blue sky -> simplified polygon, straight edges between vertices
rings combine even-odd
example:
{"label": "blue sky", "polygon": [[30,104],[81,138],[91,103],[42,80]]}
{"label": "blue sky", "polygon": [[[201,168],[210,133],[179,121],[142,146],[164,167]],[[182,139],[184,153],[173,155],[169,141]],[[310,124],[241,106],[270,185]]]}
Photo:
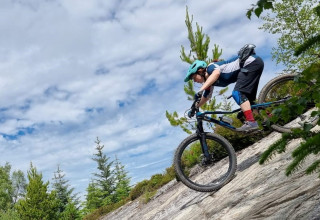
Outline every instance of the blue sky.
{"label": "blue sky", "polygon": [[260,87],[282,70],[270,58],[271,47],[276,46],[276,37],[257,29],[262,24],[260,19],[253,18],[249,21],[245,16],[246,10],[257,0],[232,1],[208,0],[200,1],[148,0],[135,1],[95,0],[76,1],[72,0],[34,0],[14,1],[2,0],[0,11],[0,76],[0,165],[4,165],[7,160],[12,166],[13,170],[20,169],[26,173],[32,162],[43,175],[45,180],[51,180],[58,164],[76,191],[83,195],[96,167],[96,163],[90,159],[95,151],[95,141],[97,137],[101,140],[106,154],[113,160],[116,155],[126,167],[132,179],[132,183],[148,178],[154,174],[162,172],[171,165],[174,150],[182,139],[188,135],[183,131],[170,125],[165,116],[165,111],[183,113],[190,105],[183,91],[183,81],[188,65],[179,59],[181,44],[189,50],[185,20],[186,4],[194,18],[194,26],[197,21],[211,40],[211,50],[214,44],[218,44],[223,50],[222,58],[226,59],[234,55],[245,43],[254,43],[257,47],[257,51],[265,61],[265,69],[261,80]]}

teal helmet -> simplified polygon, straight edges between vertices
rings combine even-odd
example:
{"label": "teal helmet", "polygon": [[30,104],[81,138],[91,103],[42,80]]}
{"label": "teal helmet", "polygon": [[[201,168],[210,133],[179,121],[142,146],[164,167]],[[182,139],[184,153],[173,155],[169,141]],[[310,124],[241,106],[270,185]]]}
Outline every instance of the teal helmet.
{"label": "teal helmet", "polygon": [[196,73],[200,68],[205,68],[207,67],[207,63],[204,61],[199,60],[195,60],[191,65],[189,68],[188,72],[185,77],[184,82],[188,82],[190,79],[191,75]]}

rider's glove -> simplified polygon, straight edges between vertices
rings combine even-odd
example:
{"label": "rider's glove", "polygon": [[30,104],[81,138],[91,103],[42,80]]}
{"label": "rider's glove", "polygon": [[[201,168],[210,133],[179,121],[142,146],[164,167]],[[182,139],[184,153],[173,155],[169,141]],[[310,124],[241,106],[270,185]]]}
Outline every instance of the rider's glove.
{"label": "rider's glove", "polygon": [[202,95],[202,91],[197,93],[194,95],[194,100],[200,100],[200,99]]}

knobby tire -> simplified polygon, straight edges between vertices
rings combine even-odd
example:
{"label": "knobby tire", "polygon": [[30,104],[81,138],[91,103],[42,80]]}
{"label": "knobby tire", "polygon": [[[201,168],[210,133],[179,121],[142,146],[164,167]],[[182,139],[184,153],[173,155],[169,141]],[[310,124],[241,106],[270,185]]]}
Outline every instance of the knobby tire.
{"label": "knobby tire", "polygon": [[[296,75],[297,74],[285,74],[278,76],[273,79],[270,81],[264,86],[259,94],[258,101],[258,103],[264,103],[269,101],[268,98],[268,97],[272,91],[274,89],[278,87],[280,88],[281,84],[283,84],[289,82],[290,84],[291,80],[293,82]],[[295,128],[300,128],[303,126],[296,126],[298,125],[293,126],[287,125],[288,124],[282,125],[278,123],[276,123],[271,125],[271,128],[276,131],[282,133],[288,133],[292,132],[292,129]],[[315,126],[317,124],[318,120],[314,120],[309,123],[313,126]]]}
{"label": "knobby tire", "polygon": [[[174,167],[179,180],[182,181],[185,185],[194,190],[202,192],[211,192],[219,189],[226,184],[233,178],[237,168],[237,158],[233,147],[227,140],[218,134],[210,133],[206,133],[206,142],[209,147],[210,155],[212,155],[213,160],[212,164],[204,167],[202,163],[203,155],[194,156],[196,153],[201,154],[202,152],[200,144],[200,138],[198,134],[193,134],[183,140],[176,150],[174,158]],[[185,165],[190,162],[184,158],[188,154],[193,156],[194,162],[190,168]]]}

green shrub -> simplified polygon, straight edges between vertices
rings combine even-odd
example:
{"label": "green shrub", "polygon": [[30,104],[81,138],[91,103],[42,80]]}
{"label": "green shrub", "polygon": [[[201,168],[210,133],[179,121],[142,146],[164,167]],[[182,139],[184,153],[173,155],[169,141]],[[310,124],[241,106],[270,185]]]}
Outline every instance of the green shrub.
{"label": "green shrub", "polygon": [[0,219],[3,220],[20,220],[20,218],[17,212],[13,209],[9,209],[5,211],[1,210],[0,211]]}
{"label": "green shrub", "polygon": [[143,204],[144,202],[144,204],[148,203],[157,192],[157,190],[156,190],[149,192],[145,192],[143,195],[141,200]]}
{"label": "green shrub", "polygon": [[138,183],[137,183],[135,187],[131,189],[131,191],[129,195],[130,200],[134,200],[142,196],[142,200],[145,204],[146,203],[155,195],[158,189],[172,180],[176,177],[176,176],[173,165],[172,167],[166,168],[165,174],[156,174],[151,177],[150,180],[144,180]]}
{"label": "green shrub", "polygon": [[166,168],[165,174],[164,174],[161,182],[161,186],[165,185],[166,184],[175,178],[176,178],[176,174],[173,166],[172,166],[168,168]]}
{"label": "green shrub", "polygon": [[137,183],[135,187],[130,191],[129,198],[132,200],[134,200],[139,197],[147,190],[149,182],[148,180],[144,180],[141,182]]}
{"label": "green shrub", "polygon": [[156,174],[152,176],[149,182],[149,184],[148,184],[151,189],[153,189],[159,187],[161,184],[162,178],[163,180],[163,175],[161,174]]}
{"label": "green shrub", "polygon": [[125,199],[116,203],[105,206],[103,206],[97,209],[84,217],[83,220],[94,220],[98,219],[102,216],[107,214],[113,211],[126,204],[129,200],[130,199]]}

